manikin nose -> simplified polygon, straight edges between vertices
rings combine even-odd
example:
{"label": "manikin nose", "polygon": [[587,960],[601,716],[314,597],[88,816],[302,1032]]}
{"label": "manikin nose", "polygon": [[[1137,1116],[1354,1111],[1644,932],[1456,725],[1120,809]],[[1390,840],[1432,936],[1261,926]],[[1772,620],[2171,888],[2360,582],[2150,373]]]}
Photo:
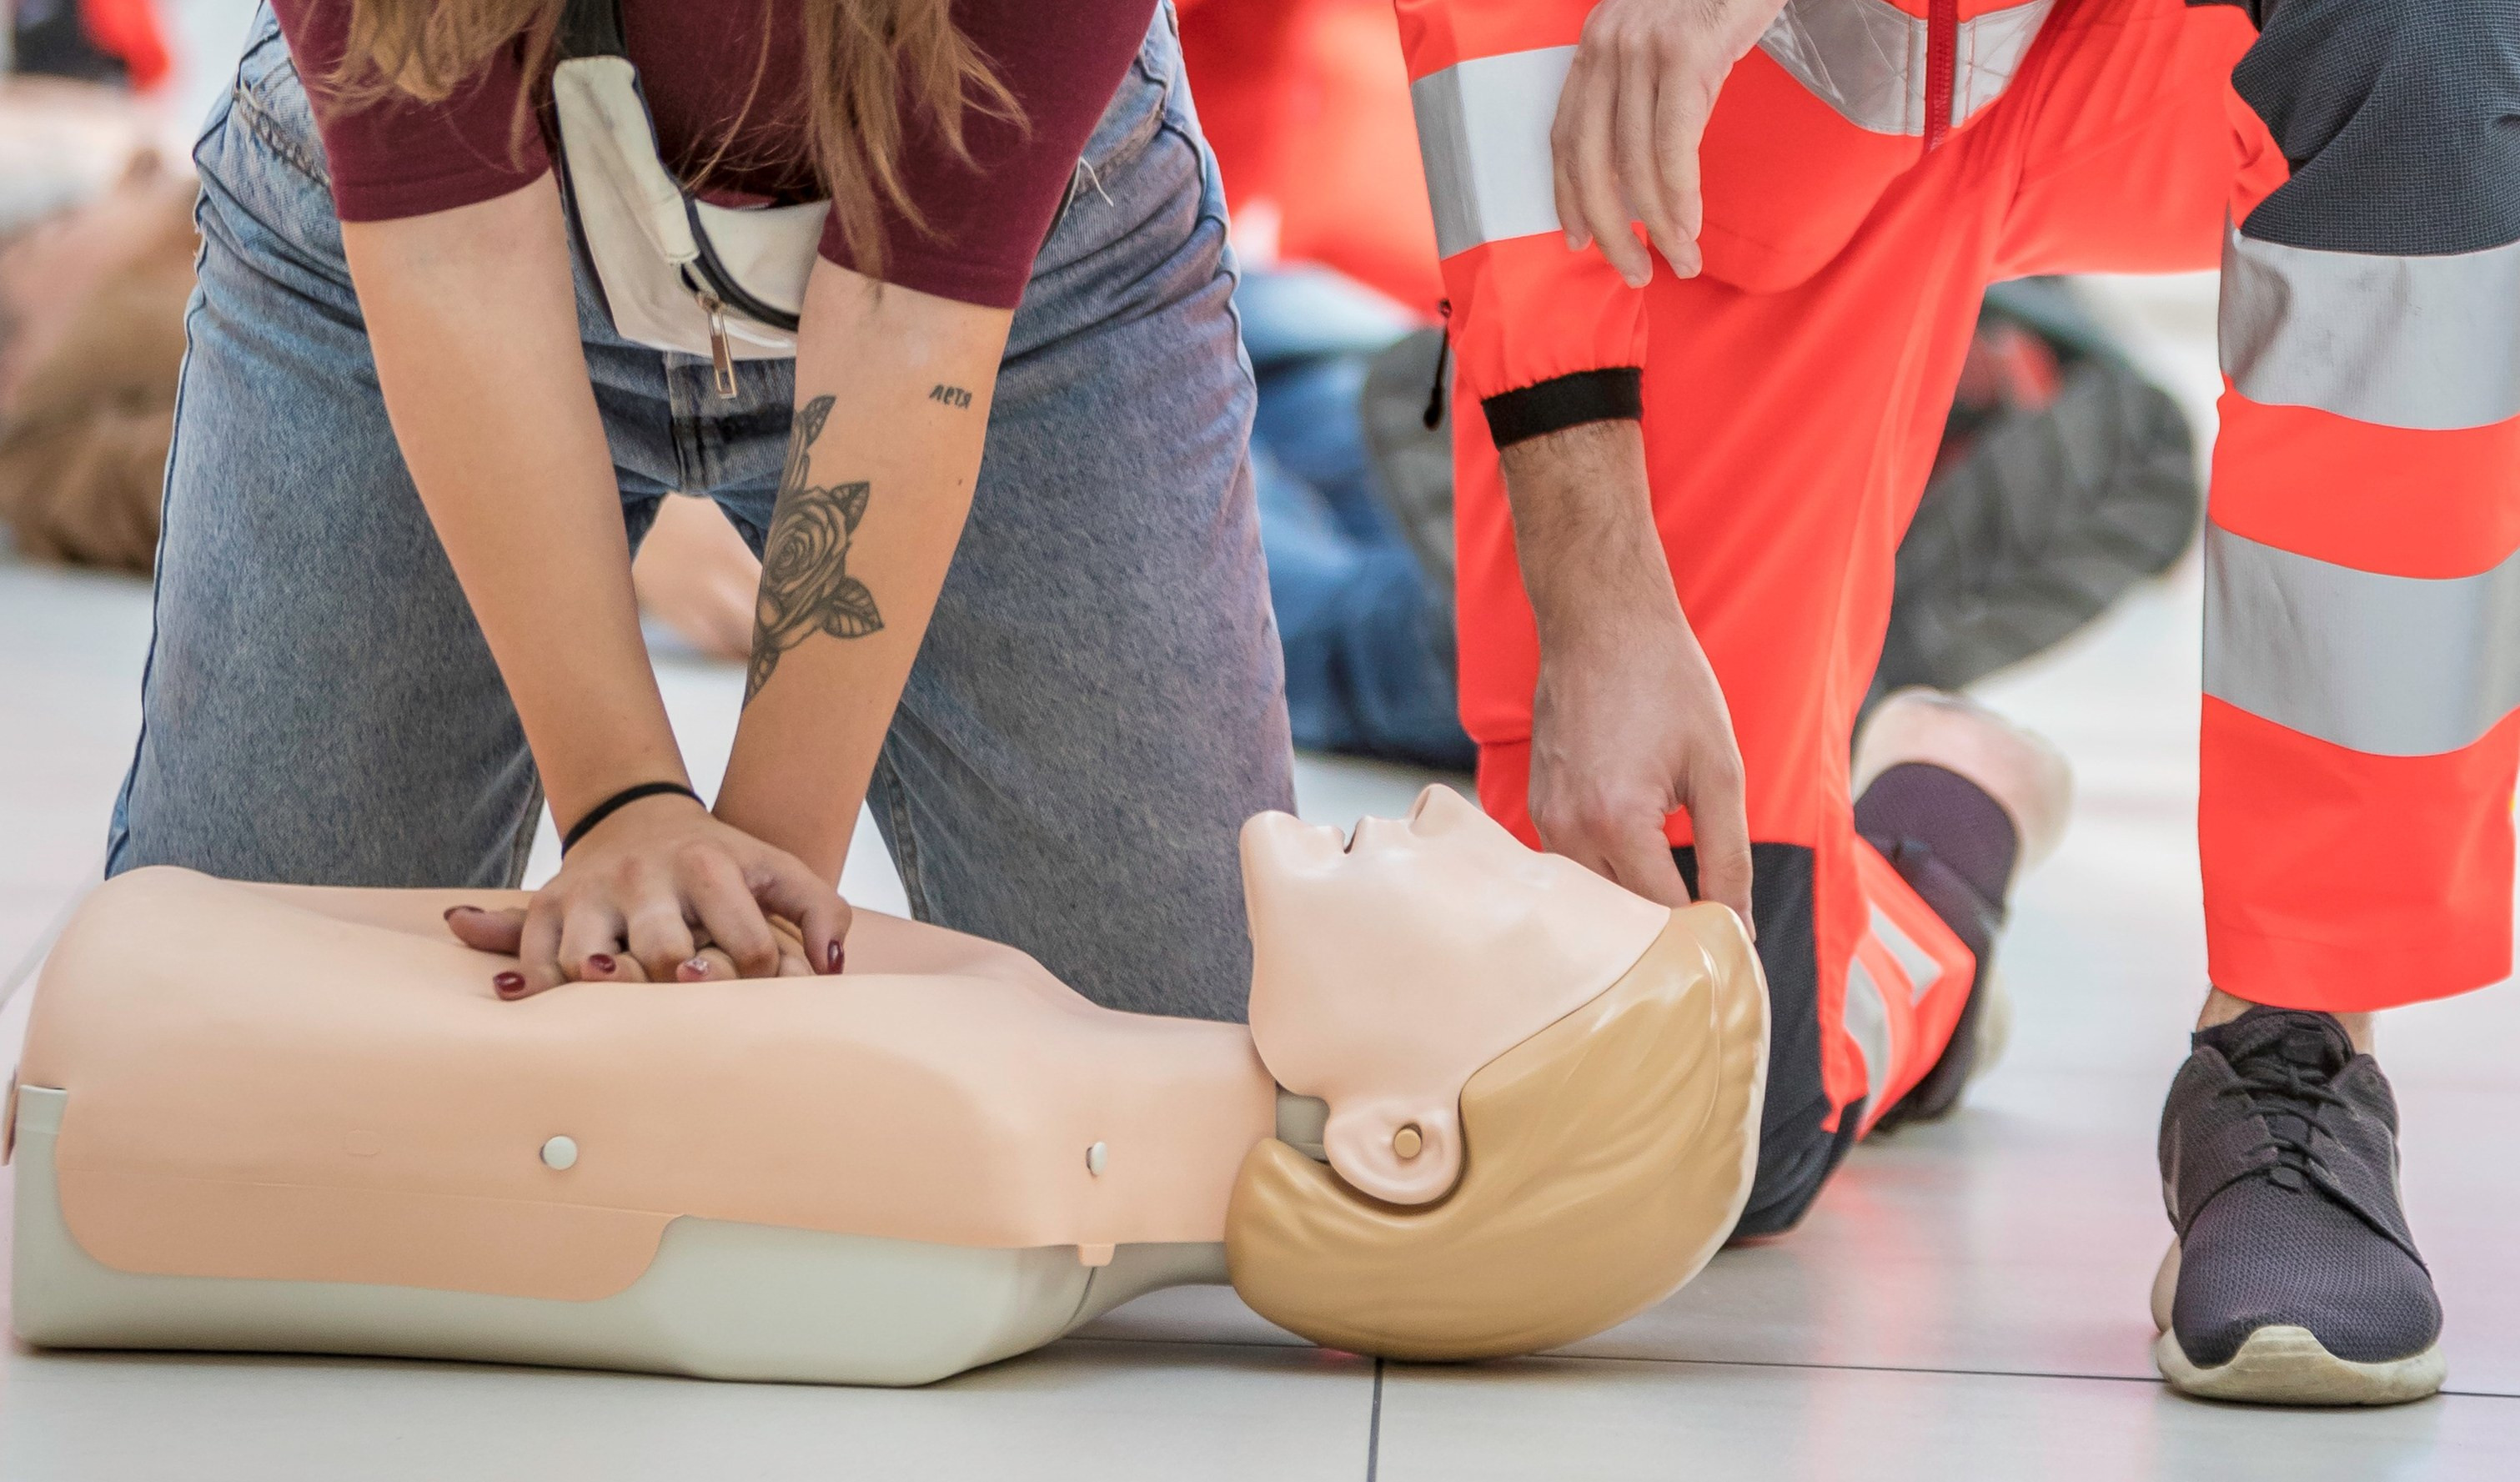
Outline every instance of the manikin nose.
{"label": "manikin nose", "polygon": [[1365,853],[1408,842],[1414,836],[1407,822],[1373,817],[1361,818],[1345,850],[1350,854]]}

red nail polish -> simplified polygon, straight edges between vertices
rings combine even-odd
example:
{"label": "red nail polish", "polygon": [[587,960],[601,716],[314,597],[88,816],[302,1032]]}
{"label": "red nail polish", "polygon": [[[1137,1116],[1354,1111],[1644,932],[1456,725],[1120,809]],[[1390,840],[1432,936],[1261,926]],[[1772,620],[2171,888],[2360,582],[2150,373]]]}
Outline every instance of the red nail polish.
{"label": "red nail polish", "polygon": [[616,965],[615,960],[608,954],[598,953],[589,955],[586,965],[595,971],[606,974],[610,974],[615,970]]}
{"label": "red nail polish", "polygon": [[520,973],[514,971],[505,971],[493,976],[494,988],[503,995],[513,995],[523,990],[526,981]]}
{"label": "red nail polish", "polygon": [[836,974],[843,970],[845,958],[843,946],[837,939],[829,944],[827,955],[827,966],[829,972]]}

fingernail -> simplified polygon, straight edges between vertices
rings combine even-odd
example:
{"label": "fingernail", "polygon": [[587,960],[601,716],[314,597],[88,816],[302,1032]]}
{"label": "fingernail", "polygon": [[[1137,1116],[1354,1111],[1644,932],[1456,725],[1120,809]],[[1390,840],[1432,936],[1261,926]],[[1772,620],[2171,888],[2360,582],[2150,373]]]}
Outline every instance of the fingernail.
{"label": "fingernail", "polygon": [[705,979],[709,970],[709,965],[705,959],[696,958],[679,965],[678,974],[687,980]]}
{"label": "fingernail", "polygon": [[835,973],[842,971],[844,964],[844,951],[840,941],[834,940],[829,944],[827,955],[827,967],[829,972]]}
{"label": "fingernail", "polygon": [[608,975],[614,971],[616,966],[615,960],[608,954],[598,953],[589,955],[586,961],[589,967],[595,971]]}
{"label": "fingernail", "polygon": [[477,909],[472,906],[459,904],[446,909],[443,914],[443,919],[450,921],[459,914],[472,911]]}
{"label": "fingernail", "polygon": [[511,996],[521,991],[525,985],[525,980],[520,973],[514,971],[505,971],[493,976],[494,987],[502,996]]}

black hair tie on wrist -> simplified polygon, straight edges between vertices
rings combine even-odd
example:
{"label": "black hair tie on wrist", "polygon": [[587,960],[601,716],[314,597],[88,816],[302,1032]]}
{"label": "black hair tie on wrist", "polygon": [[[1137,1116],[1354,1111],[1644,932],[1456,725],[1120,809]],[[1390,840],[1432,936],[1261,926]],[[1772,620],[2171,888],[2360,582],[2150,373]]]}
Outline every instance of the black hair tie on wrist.
{"label": "black hair tie on wrist", "polygon": [[704,802],[696,791],[684,785],[667,782],[650,782],[629,786],[617,791],[593,807],[563,835],[562,845],[563,854],[602,822],[624,806],[647,797],[664,794],[678,794],[698,803]]}

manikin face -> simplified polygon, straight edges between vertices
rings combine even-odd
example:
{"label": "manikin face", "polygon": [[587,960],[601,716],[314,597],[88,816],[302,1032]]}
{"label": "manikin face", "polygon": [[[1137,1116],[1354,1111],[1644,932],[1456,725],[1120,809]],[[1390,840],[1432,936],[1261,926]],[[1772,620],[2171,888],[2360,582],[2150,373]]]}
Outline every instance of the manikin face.
{"label": "manikin face", "polygon": [[1441,1197],[1459,1177],[1462,1155],[1458,1106],[1462,1085],[1474,1071],[1613,984],[1666,926],[1670,913],[1557,856],[1536,853],[1449,788],[1427,787],[1405,820],[1365,819],[1351,838],[1277,812],[1254,817],[1241,831],[1242,864],[1255,950],[1250,1027],[1261,1057],[1285,1089],[1329,1102],[1325,1145],[1333,1168],[1359,1190],[1389,1202],[1418,1205]]}

